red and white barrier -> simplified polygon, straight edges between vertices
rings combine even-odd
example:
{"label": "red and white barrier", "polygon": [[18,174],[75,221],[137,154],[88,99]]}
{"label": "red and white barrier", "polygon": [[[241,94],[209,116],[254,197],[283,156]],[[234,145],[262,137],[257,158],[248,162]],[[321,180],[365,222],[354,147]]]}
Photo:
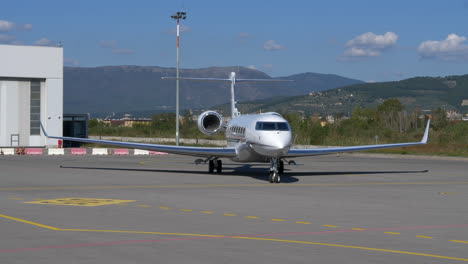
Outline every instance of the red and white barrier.
{"label": "red and white barrier", "polygon": [[93,148],[92,151],[92,155],[108,155],[108,149],[106,148]]}
{"label": "red and white barrier", "polygon": [[114,155],[129,155],[129,150],[127,149],[114,149]]}
{"label": "red and white barrier", "polygon": [[71,154],[74,155],[86,155],[87,153],[87,149],[85,148],[72,148],[71,150]]}
{"label": "red and white barrier", "polygon": [[64,149],[62,148],[49,148],[48,151],[48,155],[64,155]]}
{"label": "red and white barrier", "polygon": [[15,155],[15,151],[14,148],[1,148],[0,151],[0,155]]}
{"label": "red and white barrier", "polygon": [[[40,155],[44,154],[53,155],[65,155],[65,149],[61,148],[50,148],[44,151],[44,148],[30,148],[20,147],[18,148],[0,148],[0,155]],[[117,149],[97,148],[92,148],[91,155],[107,155],[111,154],[116,155],[130,155],[130,149]],[[134,155],[168,155],[168,153],[164,152],[143,150],[139,149],[134,149]],[[70,155],[87,155],[87,148],[70,148]]]}
{"label": "red and white barrier", "polygon": [[149,151],[147,150],[135,149],[134,151],[134,155],[149,155]]}
{"label": "red and white barrier", "polygon": [[39,148],[26,148],[26,155],[42,155],[43,153],[43,149]]}

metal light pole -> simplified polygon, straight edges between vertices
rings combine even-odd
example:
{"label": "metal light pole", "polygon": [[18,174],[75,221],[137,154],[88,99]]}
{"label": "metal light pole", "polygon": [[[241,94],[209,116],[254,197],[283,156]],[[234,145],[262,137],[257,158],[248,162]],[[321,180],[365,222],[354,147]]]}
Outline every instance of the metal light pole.
{"label": "metal light pole", "polygon": [[177,27],[176,31],[177,35],[176,40],[176,93],[176,145],[179,145],[179,78],[179,59],[180,37],[180,19],[186,19],[186,12],[176,12],[176,14],[171,16],[171,18],[175,19],[177,23]]}

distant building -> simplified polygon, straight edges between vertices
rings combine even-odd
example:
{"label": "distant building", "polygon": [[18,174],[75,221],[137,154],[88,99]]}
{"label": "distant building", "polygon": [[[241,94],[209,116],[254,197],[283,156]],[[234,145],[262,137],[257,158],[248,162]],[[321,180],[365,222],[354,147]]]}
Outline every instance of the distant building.
{"label": "distant building", "polygon": [[446,114],[447,114],[447,118],[451,120],[461,120],[462,118],[462,114],[458,112],[454,111],[447,111]]}
{"label": "distant building", "polygon": [[455,80],[448,80],[443,82],[448,88],[452,88],[456,87],[457,83],[457,81]]}
{"label": "distant building", "polygon": [[41,133],[40,122],[44,125],[50,135],[62,136],[63,97],[63,47],[50,47],[7,45],[0,45],[0,146],[6,147],[11,146],[54,146],[58,145],[57,139],[48,139]]}
{"label": "distant building", "polygon": [[468,99],[464,99],[464,101],[463,99],[461,105],[464,106],[468,106]]}
{"label": "distant building", "polygon": [[113,126],[132,127],[136,125],[149,125],[152,123],[152,119],[132,119],[125,118],[121,119],[116,119],[108,120],[110,119],[103,120],[101,121],[105,124]]}

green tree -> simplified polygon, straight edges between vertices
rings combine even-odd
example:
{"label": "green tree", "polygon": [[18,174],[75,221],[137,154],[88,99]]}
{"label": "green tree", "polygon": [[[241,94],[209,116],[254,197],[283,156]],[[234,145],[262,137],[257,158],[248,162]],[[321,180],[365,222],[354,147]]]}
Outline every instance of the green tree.
{"label": "green tree", "polygon": [[437,108],[436,110],[432,111],[432,121],[431,123],[434,130],[440,130],[448,126],[449,122],[447,116],[446,111],[441,108]]}
{"label": "green tree", "polygon": [[96,119],[92,119],[88,121],[88,127],[90,128],[94,128],[98,127],[99,123],[100,122]]}
{"label": "green tree", "polygon": [[403,126],[402,123],[402,112],[404,109],[404,107],[398,99],[393,98],[385,100],[382,104],[377,107],[377,115],[380,125],[395,130],[402,131]]}

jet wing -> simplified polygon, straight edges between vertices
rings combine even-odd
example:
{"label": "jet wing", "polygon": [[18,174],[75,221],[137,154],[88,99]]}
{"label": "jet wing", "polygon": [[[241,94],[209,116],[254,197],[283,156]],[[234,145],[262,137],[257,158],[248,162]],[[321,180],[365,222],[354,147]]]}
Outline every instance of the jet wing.
{"label": "jet wing", "polygon": [[420,145],[426,144],[428,140],[429,129],[430,125],[430,120],[428,120],[424,135],[421,141],[419,142],[402,143],[388,144],[368,145],[358,146],[332,147],[326,148],[302,149],[290,149],[288,153],[282,157],[288,158],[310,156],[331,154],[335,153],[350,152],[366,150],[379,149],[387,148],[402,147]]}
{"label": "jet wing", "polygon": [[233,148],[221,148],[199,147],[174,146],[166,145],[149,144],[141,143],[124,142],[103,140],[99,140],[83,138],[49,136],[41,123],[41,128],[45,136],[49,138],[65,140],[88,143],[92,143],[109,145],[134,149],[142,149],[147,150],[164,152],[168,153],[192,156],[203,157],[219,157],[230,158],[236,156],[236,150]]}

